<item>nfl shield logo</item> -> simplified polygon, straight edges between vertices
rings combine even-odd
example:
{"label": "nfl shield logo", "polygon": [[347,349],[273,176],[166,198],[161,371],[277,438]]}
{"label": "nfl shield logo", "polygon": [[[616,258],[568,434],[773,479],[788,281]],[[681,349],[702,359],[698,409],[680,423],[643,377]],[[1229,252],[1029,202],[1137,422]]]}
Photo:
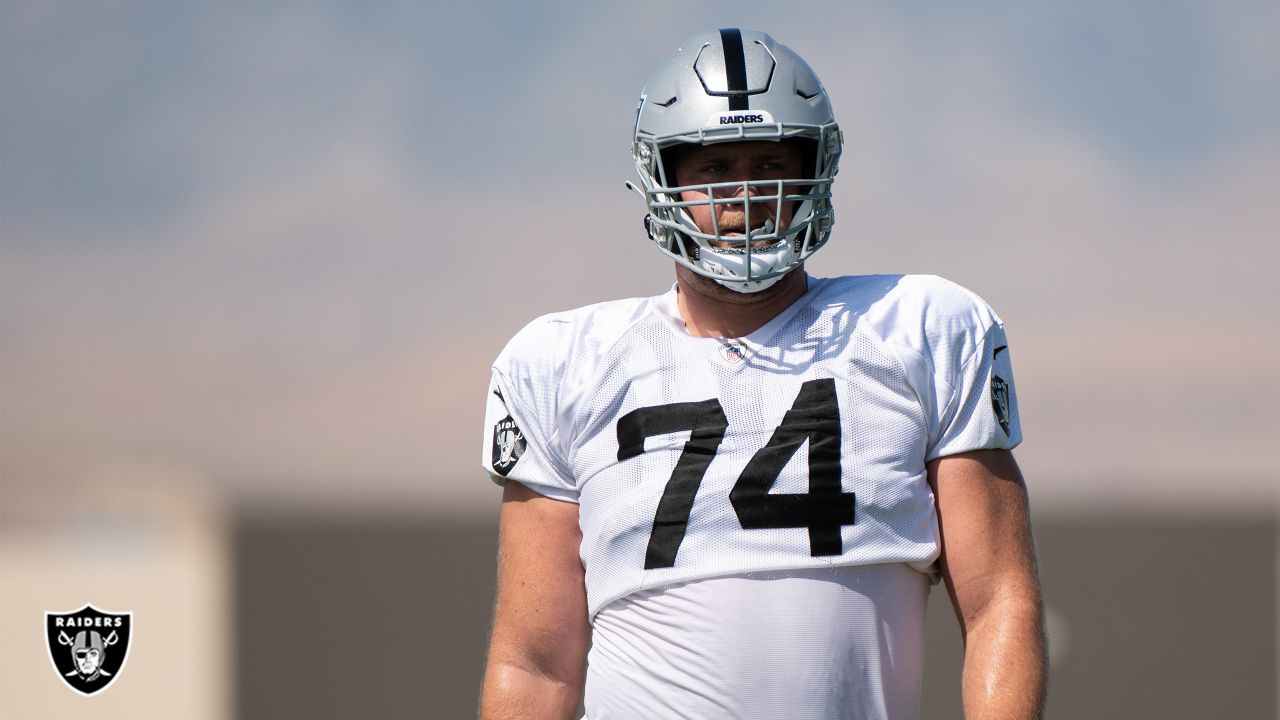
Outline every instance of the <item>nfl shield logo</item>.
{"label": "nfl shield logo", "polygon": [[107,687],[117,678],[127,659],[132,631],[132,612],[114,613],[102,611],[87,604],[82,609],[66,613],[45,612],[45,621],[47,646],[53,666],[59,677],[73,690],[85,696],[96,694]]}
{"label": "nfl shield logo", "polygon": [[744,356],[744,352],[741,346],[730,344],[722,344],[719,349],[721,356],[726,362],[733,363],[740,362]]}

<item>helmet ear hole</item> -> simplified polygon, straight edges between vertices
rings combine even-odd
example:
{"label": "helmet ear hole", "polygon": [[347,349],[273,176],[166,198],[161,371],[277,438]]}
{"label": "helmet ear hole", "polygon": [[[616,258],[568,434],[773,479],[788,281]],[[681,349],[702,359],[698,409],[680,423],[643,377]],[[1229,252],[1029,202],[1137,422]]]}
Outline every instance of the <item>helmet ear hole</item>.
{"label": "helmet ear hole", "polygon": [[658,152],[658,164],[665,176],[665,183],[667,187],[677,187],[681,184],[677,178],[676,168],[682,147],[681,145],[674,145]]}
{"label": "helmet ear hole", "polygon": [[802,168],[802,177],[807,178],[815,178],[817,170],[817,164],[818,142],[810,138],[795,138],[783,142],[789,142],[797,144],[801,147]]}

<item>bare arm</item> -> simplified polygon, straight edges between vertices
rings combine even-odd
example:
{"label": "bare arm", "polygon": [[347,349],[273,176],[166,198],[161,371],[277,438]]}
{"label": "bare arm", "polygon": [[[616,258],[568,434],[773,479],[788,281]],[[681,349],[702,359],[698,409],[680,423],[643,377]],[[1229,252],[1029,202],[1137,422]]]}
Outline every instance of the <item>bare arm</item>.
{"label": "bare arm", "polygon": [[1031,720],[1042,716],[1047,684],[1047,664],[1043,612],[1025,488],[1022,477],[1010,451],[988,449],[939,458],[928,464],[928,478],[937,500],[942,538],[942,572],[966,642],[962,684],[964,715],[970,720],[1002,719]]}
{"label": "bare arm", "polygon": [[498,587],[494,621],[481,698],[481,720],[546,719],[573,718],[582,696],[589,636],[583,568],[578,555],[581,540],[577,505],[541,496],[516,481],[506,482],[500,521]]}

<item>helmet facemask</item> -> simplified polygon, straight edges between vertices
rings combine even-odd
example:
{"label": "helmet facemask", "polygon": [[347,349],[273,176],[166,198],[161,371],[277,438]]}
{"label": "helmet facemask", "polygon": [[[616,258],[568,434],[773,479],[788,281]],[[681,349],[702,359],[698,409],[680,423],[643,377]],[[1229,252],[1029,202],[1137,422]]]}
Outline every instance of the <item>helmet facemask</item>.
{"label": "helmet facemask", "polygon": [[[785,274],[795,268],[826,242],[835,216],[831,203],[831,171],[839,151],[839,133],[832,127],[830,144],[819,141],[805,141],[803,134],[781,141],[801,144],[804,170],[801,177],[692,184],[684,184],[674,176],[672,154],[682,146],[672,142],[662,152],[638,142],[635,157],[649,214],[645,223],[650,236],[662,251],[684,266],[738,292],[756,292],[772,285]],[[718,208],[738,209],[741,220],[722,227]],[[700,228],[689,211],[700,206],[707,209],[711,226]],[[700,193],[700,198],[686,199],[686,192]]]}

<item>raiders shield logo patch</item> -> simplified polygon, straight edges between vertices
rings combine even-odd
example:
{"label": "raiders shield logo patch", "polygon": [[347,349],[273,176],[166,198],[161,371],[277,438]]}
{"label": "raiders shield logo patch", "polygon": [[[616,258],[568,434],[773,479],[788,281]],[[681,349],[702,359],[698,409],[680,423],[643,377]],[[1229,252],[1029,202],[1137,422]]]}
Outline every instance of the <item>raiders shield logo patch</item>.
{"label": "raiders shield logo patch", "polygon": [[515,465],[526,449],[526,442],[520,429],[509,414],[495,425],[493,435],[492,458],[491,464],[495,472],[505,477]]}
{"label": "raiders shield logo patch", "polygon": [[1007,382],[999,376],[993,374],[991,382],[992,403],[996,418],[1004,433],[1009,436],[1010,427],[1009,404],[1009,387]]}
{"label": "raiders shield logo patch", "polygon": [[1007,350],[1008,345],[1003,345],[994,349],[992,357],[993,366],[991,380],[992,405],[997,421],[1008,438],[1010,430],[1010,407],[1009,386],[1007,382],[994,371],[1001,352]]}
{"label": "raiders shield logo patch", "polygon": [[81,609],[66,613],[45,612],[47,646],[55,672],[71,689],[85,696],[96,694],[113,683],[123,668],[127,659],[132,632],[132,612],[109,613],[85,604]]}

